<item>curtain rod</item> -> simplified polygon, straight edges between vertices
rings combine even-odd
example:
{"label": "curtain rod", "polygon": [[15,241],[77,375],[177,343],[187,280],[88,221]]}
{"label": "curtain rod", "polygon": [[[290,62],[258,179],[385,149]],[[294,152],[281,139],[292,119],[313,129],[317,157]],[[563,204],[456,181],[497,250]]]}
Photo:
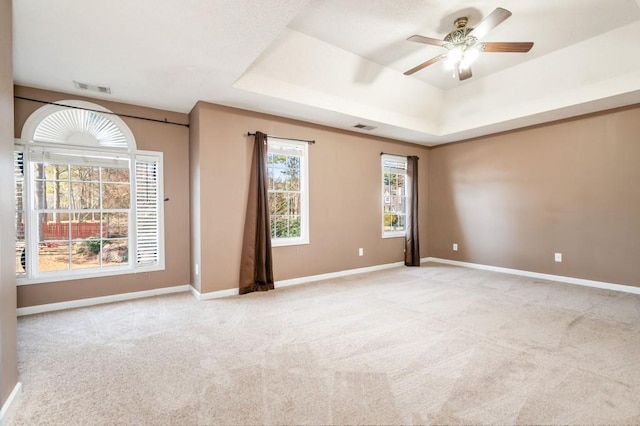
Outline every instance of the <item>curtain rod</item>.
{"label": "curtain rod", "polygon": [[116,116],[130,118],[143,120],[168,124],[183,126],[188,128],[189,124],[175,122],[169,121],[165,118],[165,120],[154,119],[145,117],[123,114],[115,113],[113,112],[96,110],[88,108],[80,107],[54,102],[46,101],[30,98],[19,96],[15,96],[13,98],[27,101],[59,106],[68,108],[88,111],[95,112],[103,114],[116,115]]}
{"label": "curtain rod", "polygon": [[[380,153],[381,157],[383,155],[388,155],[400,157],[407,157],[409,156],[395,154],[382,152]],[[419,161],[419,157],[415,157],[418,159]]]}
{"label": "curtain rod", "polygon": [[[266,135],[269,137],[277,139],[292,140],[292,141],[305,142],[311,144],[315,144],[316,141],[314,140],[309,140],[299,139],[284,137],[277,136],[271,135]],[[255,133],[248,132],[247,135],[248,136],[254,136],[257,134]]]}

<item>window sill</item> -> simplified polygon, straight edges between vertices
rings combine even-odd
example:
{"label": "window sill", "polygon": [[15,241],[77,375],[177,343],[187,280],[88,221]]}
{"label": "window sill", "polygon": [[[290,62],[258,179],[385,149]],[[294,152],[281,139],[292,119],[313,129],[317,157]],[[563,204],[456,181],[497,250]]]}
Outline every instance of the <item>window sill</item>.
{"label": "window sill", "polygon": [[54,274],[46,276],[42,276],[31,278],[22,277],[18,276],[16,279],[16,286],[22,286],[36,284],[43,284],[57,282],[85,279],[93,279],[97,278],[121,275],[130,275],[165,270],[164,265],[159,265],[141,268],[136,268],[124,267],[111,270],[88,273],[85,271],[78,271],[78,273],[65,274]]}
{"label": "window sill", "polygon": [[293,239],[289,241],[285,240],[272,240],[272,248],[291,246],[307,245],[310,244],[308,239],[297,239],[293,240]]}
{"label": "window sill", "polygon": [[404,238],[406,237],[406,233],[403,231],[401,232],[387,233],[383,233],[382,236],[383,239],[392,238]]}

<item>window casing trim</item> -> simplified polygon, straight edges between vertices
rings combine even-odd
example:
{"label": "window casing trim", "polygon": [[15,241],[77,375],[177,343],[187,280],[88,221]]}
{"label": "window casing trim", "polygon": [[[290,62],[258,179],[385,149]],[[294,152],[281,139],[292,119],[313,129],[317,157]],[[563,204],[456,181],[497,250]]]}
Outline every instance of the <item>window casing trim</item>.
{"label": "window casing trim", "polygon": [[[25,229],[24,241],[27,269],[24,274],[16,274],[17,285],[22,285],[156,271],[165,269],[164,242],[164,203],[163,154],[159,152],[137,150],[135,137],[125,122],[119,117],[103,106],[82,100],[62,100],[63,105],[44,105],[33,112],[24,123],[20,139],[15,140],[15,151],[22,152],[22,189],[20,211],[15,206],[16,220],[21,216],[21,224]],[[127,259],[105,267],[102,259],[94,268],[73,269],[72,251],[73,235],[71,228],[72,221],[68,221],[69,269],[64,270],[39,272],[36,263],[40,238],[38,227],[38,213],[58,213],[69,214],[74,211],[86,211],[81,208],[55,209],[39,209],[35,212],[34,183],[30,152],[42,152],[42,157],[53,156],[54,165],[56,154],[61,164],[84,163],[95,166],[123,168],[122,165],[105,165],[105,158],[116,163],[121,159],[127,162],[129,169],[129,205],[117,214],[128,212],[127,237]],[[101,202],[98,208],[85,209],[90,214],[116,212],[111,206],[105,210]],[[118,240],[115,236],[103,236],[101,231],[100,241]],[[16,266],[19,266],[20,259],[16,250]],[[139,180],[136,175],[139,166],[142,174]],[[137,205],[138,197],[142,203],[139,212]],[[142,243],[137,242],[138,235],[145,239]],[[74,183],[69,174],[69,186]],[[104,225],[100,216],[100,230]],[[99,179],[99,187],[103,190]]]}
{"label": "window casing trim", "polygon": [[309,166],[308,161],[309,155],[307,142],[301,142],[282,138],[268,137],[267,144],[267,152],[269,152],[269,145],[272,141],[280,145],[289,146],[302,149],[303,153],[301,157],[300,171],[301,205],[301,237],[279,238],[271,237],[271,243],[272,247],[280,247],[302,245],[310,244],[309,221]]}
{"label": "window casing trim", "polygon": [[16,277],[16,285],[21,286],[59,282],[96,278],[124,275],[129,275],[161,271],[165,269],[164,265],[155,265],[136,268],[125,266],[115,266],[111,267],[107,270],[101,270],[95,271],[83,270],[63,271],[49,272],[46,277],[41,276],[36,278]]}
{"label": "window casing trim", "polygon": [[[71,110],[65,105],[81,110],[87,108],[97,115],[104,117],[115,126],[127,142],[127,147],[117,149],[117,150],[131,153],[135,152],[137,146],[135,137],[129,128],[123,120],[108,109],[100,105],[89,102],[78,100],[63,100],[58,102],[64,105],[57,105],[53,104],[45,105],[36,110],[28,117],[23,126],[20,139],[25,145],[34,144],[41,146],[73,146],[80,147],[81,145],[69,144],[70,143],[49,142],[41,140],[35,140],[34,138],[41,123],[58,113]],[[82,145],[83,150],[84,149],[95,149],[95,145]],[[100,114],[100,111],[111,115]],[[108,148],[103,146],[101,149]]]}
{"label": "window casing trim", "polygon": [[[385,239],[392,238],[406,238],[406,229],[401,231],[385,231],[385,209],[384,211],[385,204],[385,187],[384,182],[385,164],[385,160],[391,160],[405,163],[405,167],[406,167],[407,157],[388,154],[382,154],[381,159],[380,167],[381,173],[381,189],[380,210],[381,214],[380,218],[381,230],[381,238]],[[406,179],[406,170],[405,168],[404,173]],[[406,180],[405,182],[405,192],[406,190]]]}
{"label": "window casing trim", "polygon": [[[137,150],[129,153],[119,153],[115,155],[107,150],[85,148],[89,151],[122,158],[130,159],[130,195],[129,218],[136,213],[136,160],[157,161],[158,165],[157,169],[158,211],[158,262],[152,265],[136,266],[137,250],[133,252],[132,248],[137,248],[137,242],[134,221],[128,220],[129,255],[127,264],[105,268],[98,268],[76,269],[60,271],[39,272],[32,269],[22,275],[16,275],[16,285],[21,286],[26,285],[123,275],[153,272],[165,270],[164,239],[164,199],[163,152]],[[39,148],[31,144],[25,143],[19,139],[15,139],[14,151],[23,152],[24,179],[23,198],[26,231],[31,231],[37,228],[37,214],[33,207],[32,191],[33,173],[28,151]],[[38,238],[28,237],[25,239],[26,255],[26,263],[30,265],[36,265]],[[45,150],[50,147],[51,151],[80,153],[79,147],[52,145],[47,144]]]}
{"label": "window casing trim", "polygon": [[402,238],[406,237],[406,231],[384,231],[383,229],[382,236],[380,236],[384,239],[393,238]]}

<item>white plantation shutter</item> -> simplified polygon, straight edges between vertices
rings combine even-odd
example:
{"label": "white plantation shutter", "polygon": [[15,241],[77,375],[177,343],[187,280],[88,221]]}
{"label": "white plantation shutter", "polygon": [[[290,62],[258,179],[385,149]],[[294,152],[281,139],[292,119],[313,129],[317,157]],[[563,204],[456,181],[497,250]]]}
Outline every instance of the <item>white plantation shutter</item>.
{"label": "white plantation shutter", "polygon": [[162,155],[153,153],[155,155],[137,155],[135,159],[135,183],[136,203],[135,207],[136,225],[136,244],[137,248],[136,263],[137,267],[152,266],[164,266],[164,257],[162,252],[163,242],[162,222],[163,216],[162,171]]}
{"label": "white plantation shutter", "polygon": [[[16,262],[19,267],[21,251],[26,271],[18,279],[21,284],[27,284],[97,276],[106,276],[164,269],[164,226],[163,157],[161,152],[137,150],[134,134],[122,119],[99,105],[81,101],[69,100],[61,102],[68,106],[54,105],[43,106],[30,115],[23,128],[21,139],[16,141],[14,160],[16,243]],[[82,269],[61,269],[57,264],[50,268],[41,268],[43,256],[53,257],[57,251],[42,252],[38,241],[40,218],[62,224],[73,213],[90,214],[93,222],[99,223],[101,246],[112,245],[114,250],[123,251],[122,260],[105,262],[103,256],[98,257],[99,262]],[[69,199],[73,198],[74,190],[81,190],[83,185],[88,184],[100,193],[100,203],[89,209],[76,209],[69,203],[69,209],[36,209],[38,188],[48,191],[54,182],[66,182],[65,191],[70,191]],[[77,166],[77,171],[87,167],[102,168],[97,182],[85,180],[72,174],[74,169],[68,169],[66,180],[52,179],[46,172],[43,180],[41,163]],[[112,216],[117,223],[128,217],[128,232],[115,234],[108,232]],[[114,171],[108,169],[127,169],[129,180],[118,178],[111,179]],[[128,205],[117,203],[128,183],[130,187]],[[74,240],[69,239],[69,244],[83,243],[79,231]],[[56,222],[56,215],[62,215],[60,221]],[[109,208],[114,203],[120,207]]]}
{"label": "white plantation shutter", "polygon": [[129,146],[128,141],[120,127],[109,118],[101,113],[79,109],[64,109],[52,113],[40,122],[34,131],[33,140],[39,142],[106,147],[127,150]]}
{"label": "white plantation shutter", "polygon": [[16,276],[23,276],[25,271],[26,263],[25,240],[25,205],[24,186],[25,182],[24,175],[24,152],[16,150],[14,156],[15,208],[16,254],[16,261],[19,259],[20,263],[16,262]]}
{"label": "white plantation shutter", "polygon": [[23,212],[24,208],[24,156],[23,152],[19,151],[14,151],[14,169],[15,191],[15,197],[16,211]]}

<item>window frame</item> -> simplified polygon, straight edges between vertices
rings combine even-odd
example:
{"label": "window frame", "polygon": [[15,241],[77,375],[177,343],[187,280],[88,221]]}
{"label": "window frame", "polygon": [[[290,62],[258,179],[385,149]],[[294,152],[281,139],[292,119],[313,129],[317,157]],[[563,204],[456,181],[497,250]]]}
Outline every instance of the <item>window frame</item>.
{"label": "window frame", "polygon": [[[280,247],[302,245],[310,244],[309,225],[309,166],[308,143],[284,138],[269,136],[267,138],[267,162],[266,166],[268,174],[269,165],[268,158],[272,142],[286,146],[288,145],[295,148],[301,148],[303,155],[300,156],[300,200],[301,218],[300,229],[301,233],[300,237],[295,237],[279,238],[271,237],[271,243],[272,247]],[[272,192],[267,187],[268,198]]]}
{"label": "window frame", "polygon": [[[24,240],[26,272],[16,269],[16,285],[25,285],[151,272],[165,270],[164,209],[164,175],[163,152],[137,150],[135,137],[124,121],[102,106],[85,101],[66,100],[60,102],[66,105],[46,105],[33,112],[24,123],[21,138],[14,139],[14,152],[22,152],[23,171],[22,203],[20,212],[14,205],[15,226],[21,213],[24,226]],[[89,165],[109,167],[99,157],[104,156],[115,161],[119,158],[127,160],[129,168],[129,206],[126,210],[128,217],[127,248],[128,260],[121,265],[110,265],[105,267],[102,260],[97,267],[72,269],[72,258],[69,259],[69,269],[60,271],[38,271],[39,241],[38,214],[35,210],[34,188],[35,176],[31,162],[47,154],[53,156],[60,155],[61,164],[74,164],[73,156],[87,157]],[[137,176],[137,168],[151,170],[146,178]],[[19,199],[16,190],[17,175],[14,169],[14,198]],[[16,239],[14,245],[16,249],[16,267],[20,264]],[[138,210],[138,198],[146,204]],[[138,240],[139,235],[145,240],[142,245]],[[91,208],[103,213],[103,205],[96,209]],[[69,238],[69,251],[74,240]],[[69,111],[81,111],[75,115]],[[71,212],[79,209],[67,209]],[[56,213],[63,213],[60,208]],[[64,133],[68,130],[76,132]],[[92,156],[96,157],[92,164]]]}
{"label": "window frame", "polygon": [[[129,274],[159,271],[165,269],[164,218],[163,188],[164,184],[163,165],[163,152],[137,150],[133,153],[120,153],[116,155],[129,160],[130,201],[128,211],[129,216],[128,231],[128,262],[124,265],[91,268],[71,269],[60,271],[38,272],[37,267],[38,245],[37,229],[38,223],[38,213],[35,209],[33,195],[34,170],[31,166],[32,161],[29,154],[30,144],[24,142],[19,139],[15,139],[14,152],[23,152],[24,183],[23,188],[23,208],[25,231],[25,247],[26,251],[25,262],[28,266],[26,271],[20,275],[16,274],[16,284],[20,286],[27,285]],[[158,262],[153,265],[137,266],[137,260],[138,250],[136,208],[137,204],[136,197],[137,191],[136,162],[140,159],[147,161],[157,161],[156,175],[158,195],[157,213],[158,217]],[[79,152],[77,147],[62,146],[49,147],[56,151]],[[86,147],[82,150],[114,156],[113,152]],[[39,149],[44,147],[38,144]]]}
{"label": "window frame", "polygon": [[[406,189],[406,177],[407,157],[388,154],[382,154],[380,166],[381,168],[381,197],[380,201],[381,215],[381,238],[385,239],[390,238],[395,238],[406,237],[406,218],[407,214],[406,207],[407,207],[406,200],[407,196]],[[385,230],[385,160],[392,160],[397,162],[400,161],[404,163],[405,168],[404,172],[405,179],[403,187],[404,192],[403,196],[404,204],[405,229],[401,231],[389,231]],[[388,197],[393,197],[390,193]]]}

